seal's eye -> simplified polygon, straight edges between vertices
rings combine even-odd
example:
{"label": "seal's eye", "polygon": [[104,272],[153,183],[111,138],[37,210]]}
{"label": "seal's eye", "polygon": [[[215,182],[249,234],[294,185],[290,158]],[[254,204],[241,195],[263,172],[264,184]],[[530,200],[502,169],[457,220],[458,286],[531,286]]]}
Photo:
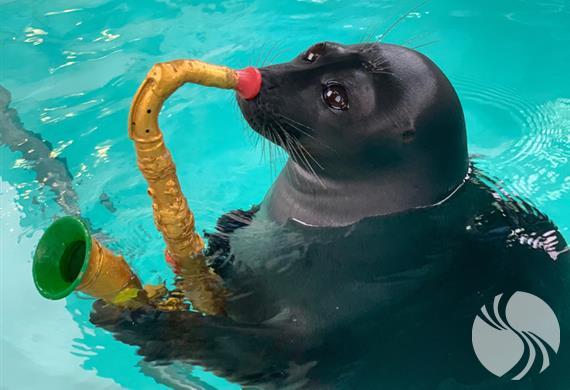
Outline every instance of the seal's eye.
{"label": "seal's eye", "polygon": [[319,43],[314,45],[305,52],[303,56],[303,60],[304,60],[311,63],[317,60],[317,58],[321,56],[321,54],[323,54],[325,48],[325,44],[323,43]]}
{"label": "seal's eye", "polygon": [[344,111],[349,108],[348,95],[346,90],[342,85],[334,83],[336,84],[328,84],[323,87],[323,99],[327,105],[331,108],[335,110],[339,110]]}

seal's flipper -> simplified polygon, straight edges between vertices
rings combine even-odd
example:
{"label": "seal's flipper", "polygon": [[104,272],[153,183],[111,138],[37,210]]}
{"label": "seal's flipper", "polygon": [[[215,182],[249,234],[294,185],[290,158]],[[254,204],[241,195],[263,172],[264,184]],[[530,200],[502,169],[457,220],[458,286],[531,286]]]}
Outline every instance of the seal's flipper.
{"label": "seal's flipper", "polygon": [[259,210],[259,206],[254,206],[246,211],[241,209],[235,210],[225,214],[218,218],[215,230],[216,231],[212,233],[205,231],[204,236],[208,241],[208,246],[206,251],[206,255],[209,259],[210,265],[216,272],[223,276],[224,274],[223,270],[225,266],[229,264],[233,261],[233,257],[230,246],[230,235],[239,229],[250,225],[255,215]]}
{"label": "seal's flipper", "polygon": [[126,310],[97,301],[90,318],[92,323],[113,333],[115,338],[122,342],[136,346],[146,362],[157,364],[169,364],[174,361],[197,364],[211,370],[216,374],[241,384],[254,383],[286,383],[291,374],[289,367],[295,366],[291,358],[302,344],[300,337],[288,328],[263,324],[255,325],[238,323],[226,317],[206,316],[196,312],[162,312],[148,306],[137,310]]}

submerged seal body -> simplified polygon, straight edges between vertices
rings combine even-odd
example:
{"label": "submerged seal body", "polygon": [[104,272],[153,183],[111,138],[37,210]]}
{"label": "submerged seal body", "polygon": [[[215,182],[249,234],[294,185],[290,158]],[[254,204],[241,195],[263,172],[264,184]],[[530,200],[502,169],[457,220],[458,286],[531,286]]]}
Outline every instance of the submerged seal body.
{"label": "submerged seal body", "polygon": [[[208,255],[230,292],[225,317],[202,316],[192,312],[161,313],[151,308],[123,311],[97,303],[91,321],[112,331],[120,341],[139,346],[149,372],[162,382],[178,388],[183,381],[178,364],[196,363],[243,385],[284,388],[385,388],[444,389],[563,388],[569,381],[570,350],[563,345],[556,351],[551,347],[538,359],[539,344],[527,343],[520,357],[500,379],[486,369],[476,356],[472,338],[473,322],[483,306],[495,303],[497,296],[513,297],[517,292],[529,293],[549,304],[560,325],[560,340],[570,337],[570,257],[564,239],[547,217],[527,203],[506,193],[497,183],[469,163],[462,107],[453,88],[438,67],[420,53],[398,46],[381,44],[341,45],[327,42],[315,45],[289,63],[262,68],[262,88],[255,100],[238,100],[245,117],[254,130],[286,150],[291,158],[259,207],[229,213],[220,218],[216,232],[209,235]],[[530,331],[509,324],[515,334],[525,340]],[[496,304],[497,313],[506,313],[505,306]],[[525,378],[512,381],[522,371]]]}

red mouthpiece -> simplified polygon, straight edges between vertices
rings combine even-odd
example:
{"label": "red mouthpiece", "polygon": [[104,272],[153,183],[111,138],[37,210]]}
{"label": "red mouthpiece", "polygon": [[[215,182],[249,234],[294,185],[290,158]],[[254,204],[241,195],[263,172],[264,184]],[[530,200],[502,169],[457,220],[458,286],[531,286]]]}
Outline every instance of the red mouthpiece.
{"label": "red mouthpiece", "polygon": [[252,67],[248,67],[244,69],[237,71],[238,77],[238,81],[235,89],[240,97],[248,100],[256,97],[259,93],[261,87],[262,79],[260,71],[256,68]]}

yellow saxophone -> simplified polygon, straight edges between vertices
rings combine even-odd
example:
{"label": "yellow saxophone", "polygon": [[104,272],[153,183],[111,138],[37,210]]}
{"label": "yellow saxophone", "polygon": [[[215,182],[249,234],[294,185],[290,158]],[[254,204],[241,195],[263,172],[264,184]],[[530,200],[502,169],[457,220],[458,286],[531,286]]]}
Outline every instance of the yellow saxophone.
{"label": "yellow saxophone", "polygon": [[[261,85],[261,75],[257,69],[250,67],[239,71],[194,60],[176,60],[154,65],[135,94],[129,116],[129,135],[135,145],[138,166],[148,183],[148,193],[151,197],[155,224],[162,235],[166,244],[167,255],[179,276],[177,284],[194,308],[206,314],[215,315],[223,314],[226,295],[221,279],[207,265],[203,254],[204,242],[195,229],[194,217],[182,192],[172,157],[164,142],[163,134],[158,125],[158,115],[166,99],[186,82],[225,89],[234,89],[245,99],[256,97]],[[85,225],[78,218],[64,217],[53,223],[43,235],[34,254],[33,275],[37,289],[45,298],[60,299],[77,290],[112,304],[135,308],[141,305],[152,304],[165,310],[180,310],[186,307],[180,300],[168,295],[164,288],[153,286],[143,286],[123,258],[112,253],[89,234]]]}

